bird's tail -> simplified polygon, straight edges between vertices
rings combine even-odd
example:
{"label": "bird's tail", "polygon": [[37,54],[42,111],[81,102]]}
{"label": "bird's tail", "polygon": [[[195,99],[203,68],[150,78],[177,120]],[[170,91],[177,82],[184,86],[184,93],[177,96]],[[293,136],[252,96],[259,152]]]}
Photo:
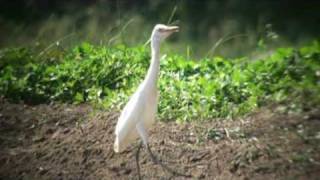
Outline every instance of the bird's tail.
{"label": "bird's tail", "polygon": [[117,154],[120,150],[119,145],[119,140],[117,136],[114,144],[114,150]]}

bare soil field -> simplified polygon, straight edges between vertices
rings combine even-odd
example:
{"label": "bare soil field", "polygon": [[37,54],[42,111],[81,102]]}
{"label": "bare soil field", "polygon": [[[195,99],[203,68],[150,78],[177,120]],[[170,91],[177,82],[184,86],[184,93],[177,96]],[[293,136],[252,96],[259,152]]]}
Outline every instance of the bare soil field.
{"label": "bare soil field", "polygon": [[[143,147],[140,156],[140,166],[143,179],[267,179],[320,179],[320,111],[316,109],[298,113],[291,113],[287,111],[280,105],[269,106],[255,111],[246,117],[230,120],[217,120],[179,124],[172,122],[157,122],[150,134],[151,148],[161,161],[177,171],[190,175],[190,178],[174,176],[153,163]],[[137,172],[135,162],[135,153],[138,142],[134,143],[127,151],[117,154],[113,152],[114,130],[119,113],[99,110],[88,105],[46,104],[31,106],[24,104],[14,104],[1,99],[0,104],[0,179],[6,180],[15,179],[76,179],[94,180],[101,179],[137,179]]]}

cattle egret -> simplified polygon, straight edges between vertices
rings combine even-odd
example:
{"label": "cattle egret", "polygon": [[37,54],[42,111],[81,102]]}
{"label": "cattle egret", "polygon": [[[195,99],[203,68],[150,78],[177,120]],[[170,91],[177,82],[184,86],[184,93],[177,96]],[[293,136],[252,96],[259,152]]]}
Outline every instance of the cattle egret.
{"label": "cattle egret", "polygon": [[140,136],[142,141],[138,147],[136,157],[138,174],[140,179],[139,159],[140,147],[144,144],[152,158],[153,162],[160,165],[165,169],[172,173],[178,175],[182,175],[175,172],[160,162],[156,158],[152,153],[148,144],[148,131],[154,122],[157,109],[157,95],[158,97],[157,85],[158,75],[160,67],[160,46],[161,42],[174,32],[178,32],[179,28],[178,26],[168,26],[159,24],[154,27],[152,32],[151,39],[151,63],[146,76],[143,82],[139,86],[135,93],[131,97],[129,101],[124,108],[118,120],[115,131],[116,139],[115,137],[114,150],[115,152],[119,152],[124,151],[126,147]]}

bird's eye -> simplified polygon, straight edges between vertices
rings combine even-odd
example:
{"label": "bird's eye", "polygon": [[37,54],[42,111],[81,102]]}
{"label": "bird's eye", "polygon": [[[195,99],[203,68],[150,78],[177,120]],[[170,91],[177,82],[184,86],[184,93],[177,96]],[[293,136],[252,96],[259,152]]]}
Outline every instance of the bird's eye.
{"label": "bird's eye", "polygon": [[161,28],[159,28],[158,31],[161,32],[165,32],[165,29]]}

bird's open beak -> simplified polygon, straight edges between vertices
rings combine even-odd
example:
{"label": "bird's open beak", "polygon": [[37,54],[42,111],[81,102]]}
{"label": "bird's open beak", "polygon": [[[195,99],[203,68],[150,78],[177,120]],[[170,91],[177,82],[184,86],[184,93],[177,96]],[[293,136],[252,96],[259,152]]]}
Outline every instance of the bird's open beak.
{"label": "bird's open beak", "polygon": [[166,31],[174,33],[172,32],[179,32],[179,27],[177,26],[169,26],[166,30]]}

